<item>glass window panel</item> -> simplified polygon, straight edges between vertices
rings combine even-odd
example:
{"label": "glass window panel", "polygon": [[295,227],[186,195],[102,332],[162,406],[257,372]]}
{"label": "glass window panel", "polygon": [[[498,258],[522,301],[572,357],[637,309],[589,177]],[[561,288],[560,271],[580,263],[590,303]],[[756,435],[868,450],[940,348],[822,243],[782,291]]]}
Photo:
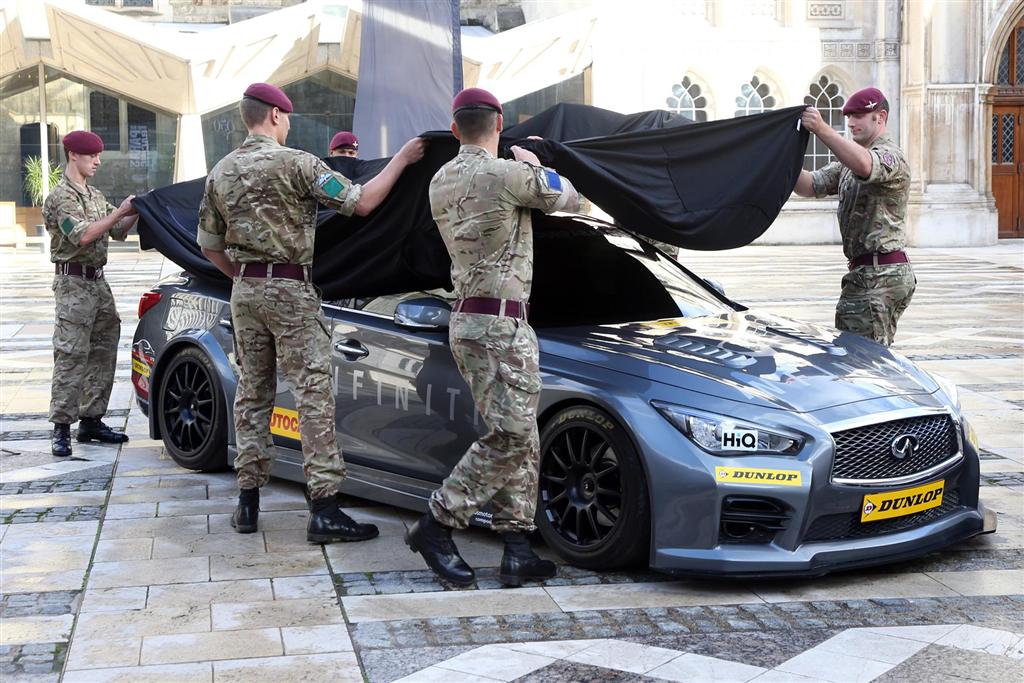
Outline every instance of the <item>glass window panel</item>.
{"label": "glass window panel", "polygon": [[1013,163],[1014,159],[1014,148],[1015,136],[1014,123],[1015,115],[1011,113],[1002,115],[1002,122],[1001,163]]}
{"label": "glass window panel", "polygon": [[91,91],[89,95],[89,129],[100,137],[103,141],[105,150],[120,149],[120,125],[119,102],[117,98],[100,91]]}
{"label": "glass window panel", "polygon": [[[354,80],[329,71],[322,71],[310,77],[283,87],[293,104],[294,110],[290,117],[291,126],[287,141],[287,146],[306,151],[319,157],[327,157],[329,140],[339,130],[352,130],[356,87]],[[210,168],[244,141],[247,134],[236,103],[201,116],[207,164]]]}
{"label": "glass window panel", "polygon": [[560,82],[502,104],[505,125],[510,126],[524,121],[552,106],[562,103],[585,104],[584,75],[579,74]]}
{"label": "glass window panel", "polygon": [[1004,85],[1008,85],[1010,82],[1010,40],[1007,40],[1007,42],[1002,53],[998,67],[997,78],[997,84]]}
{"label": "glass window panel", "polygon": [[773,108],[775,104],[775,98],[770,93],[770,85],[766,82],[761,82],[757,76],[753,76],[748,83],[742,84],[740,89],[741,93],[736,99],[737,108],[733,116],[742,116],[759,113]]}
{"label": "glass window panel", "polygon": [[707,99],[701,93],[700,85],[687,74],[680,83],[672,85],[673,95],[665,99],[669,110],[687,117],[693,121],[703,122],[708,120],[707,105]]}
{"label": "glass window panel", "polygon": [[[823,119],[833,128],[841,133],[845,133],[845,118],[842,113],[842,108],[845,103],[845,99],[842,95],[839,85],[829,79],[827,75],[822,75],[816,83],[812,83],[809,88],[811,95],[805,96],[804,102],[818,109]],[[836,159],[828,148],[815,136],[810,136],[804,160],[804,169],[811,171],[820,169]],[[813,96],[816,89],[818,94]],[[821,85],[820,89],[814,86]]]}
{"label": "glass window panel", "polygon": [[1015,77],[1014,81],[1016,85],[1020,85],[1024,84],[1024,28],[1018,28],[1016,32],[1016,42]]}
{"label": "glass window panel", "polygon": [[998,115],[992,115],[992,141],[991,160],[993,164],[999,163],[999,134],[998,123],[999,119]]}

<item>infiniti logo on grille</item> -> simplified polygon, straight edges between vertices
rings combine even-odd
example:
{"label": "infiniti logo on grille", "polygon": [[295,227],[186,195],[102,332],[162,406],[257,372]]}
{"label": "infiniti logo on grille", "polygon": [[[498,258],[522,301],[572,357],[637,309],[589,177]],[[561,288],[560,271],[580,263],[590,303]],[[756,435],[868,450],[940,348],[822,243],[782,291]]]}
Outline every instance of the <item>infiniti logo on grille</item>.
{"label": "infiniti logo on grille", "polygon": [[898,460],[902,460],[908,456],[913,455],[918,449],[918,440],[914,435],[908,434],[901,434],[893,439],[890,445],[890,450],[893,457]]}

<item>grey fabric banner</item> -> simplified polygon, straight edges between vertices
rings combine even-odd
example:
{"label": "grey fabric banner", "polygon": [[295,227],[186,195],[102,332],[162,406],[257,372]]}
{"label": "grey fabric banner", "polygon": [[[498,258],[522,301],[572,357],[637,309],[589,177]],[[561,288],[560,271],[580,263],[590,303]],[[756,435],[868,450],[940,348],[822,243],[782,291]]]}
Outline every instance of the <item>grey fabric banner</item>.
{"label": "grey fabric banner", "polygon": [[427,130],[448,130],[451,121],[450,112],[456,83],[461,83],[461,57],[456,64],[455,55],[461,55],[459,36],[459,0],[363,0],[359,75],[353,128],[360,141],[360,157],[370,159],[391,156],[409,139]]}

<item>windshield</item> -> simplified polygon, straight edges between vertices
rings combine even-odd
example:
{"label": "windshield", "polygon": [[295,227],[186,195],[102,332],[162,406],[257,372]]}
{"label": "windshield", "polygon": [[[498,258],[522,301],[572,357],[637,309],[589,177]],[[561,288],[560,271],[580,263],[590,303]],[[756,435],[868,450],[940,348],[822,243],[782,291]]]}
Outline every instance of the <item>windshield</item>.
{"label": "windshield", "polygon": [[693,318],[732,312],[732,308],[675,262],[648,244],[617,228],[595,221],[586,221],[580,218],[543,216],[534,212],[535,264],[533,289],[530,304],[530,323],[538,327],[548,327],[633,322],[666,318]]}
{"label": "windshield", "polygon": [[[693,318],[722,315],[733,311],[731,307],[678,264],[647,243],[618,228],[577,216],[549,216],[534,211],[533,217],[535,248],[534,276],[529,315],[530,324],[536,327],[559,327],[645,321],[669,318]],[[444,290],[430,290],[363,299],[350,299],[334,303],[385,316],[392,316],[398,303],[412,298],[435,297],[453,304],[454,294]]]}

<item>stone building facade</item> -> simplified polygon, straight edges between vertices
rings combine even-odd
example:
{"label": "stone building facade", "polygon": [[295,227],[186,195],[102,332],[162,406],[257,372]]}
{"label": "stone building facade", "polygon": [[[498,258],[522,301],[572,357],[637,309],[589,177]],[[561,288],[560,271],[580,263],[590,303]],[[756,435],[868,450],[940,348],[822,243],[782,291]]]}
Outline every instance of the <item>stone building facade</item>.
{"label": "stone building facade", "polygon": [[[870,84],[882,88],[891,104],[890,128],[907,152],[913,171],[910,235],[918,245],[979,245],[1024,235],[1021,140],[1024,136],[1024,31],[1023,0],[640,0],[461,0],[465,83],[494,89],[517,121],[556,101],[580,101],[623,112],[660,108],[676,110],[701,122],[805,103],[819,106],[837,129],[844,129],[841,106],[852,92]],[[200,176],[240,135],[233,109],[243,85],[261,79],[285,86],[303,102],[296,144],[317,147],[328,130],[348,125],[357,89],[361,1],[339,0],[12,0],[0,5],[0,200],[20,200],[19,166],[27,151],[55,154],[59,137],[73,128],[106,127],[117,177],[136,180],[127,190]],[[837,243],[834,201],[793,199],[761,241],[780,243]],[[828,150],[811,141],[804,167],[817,168],[830,160]],[[112,64],[107,46],[126,59]]]}

